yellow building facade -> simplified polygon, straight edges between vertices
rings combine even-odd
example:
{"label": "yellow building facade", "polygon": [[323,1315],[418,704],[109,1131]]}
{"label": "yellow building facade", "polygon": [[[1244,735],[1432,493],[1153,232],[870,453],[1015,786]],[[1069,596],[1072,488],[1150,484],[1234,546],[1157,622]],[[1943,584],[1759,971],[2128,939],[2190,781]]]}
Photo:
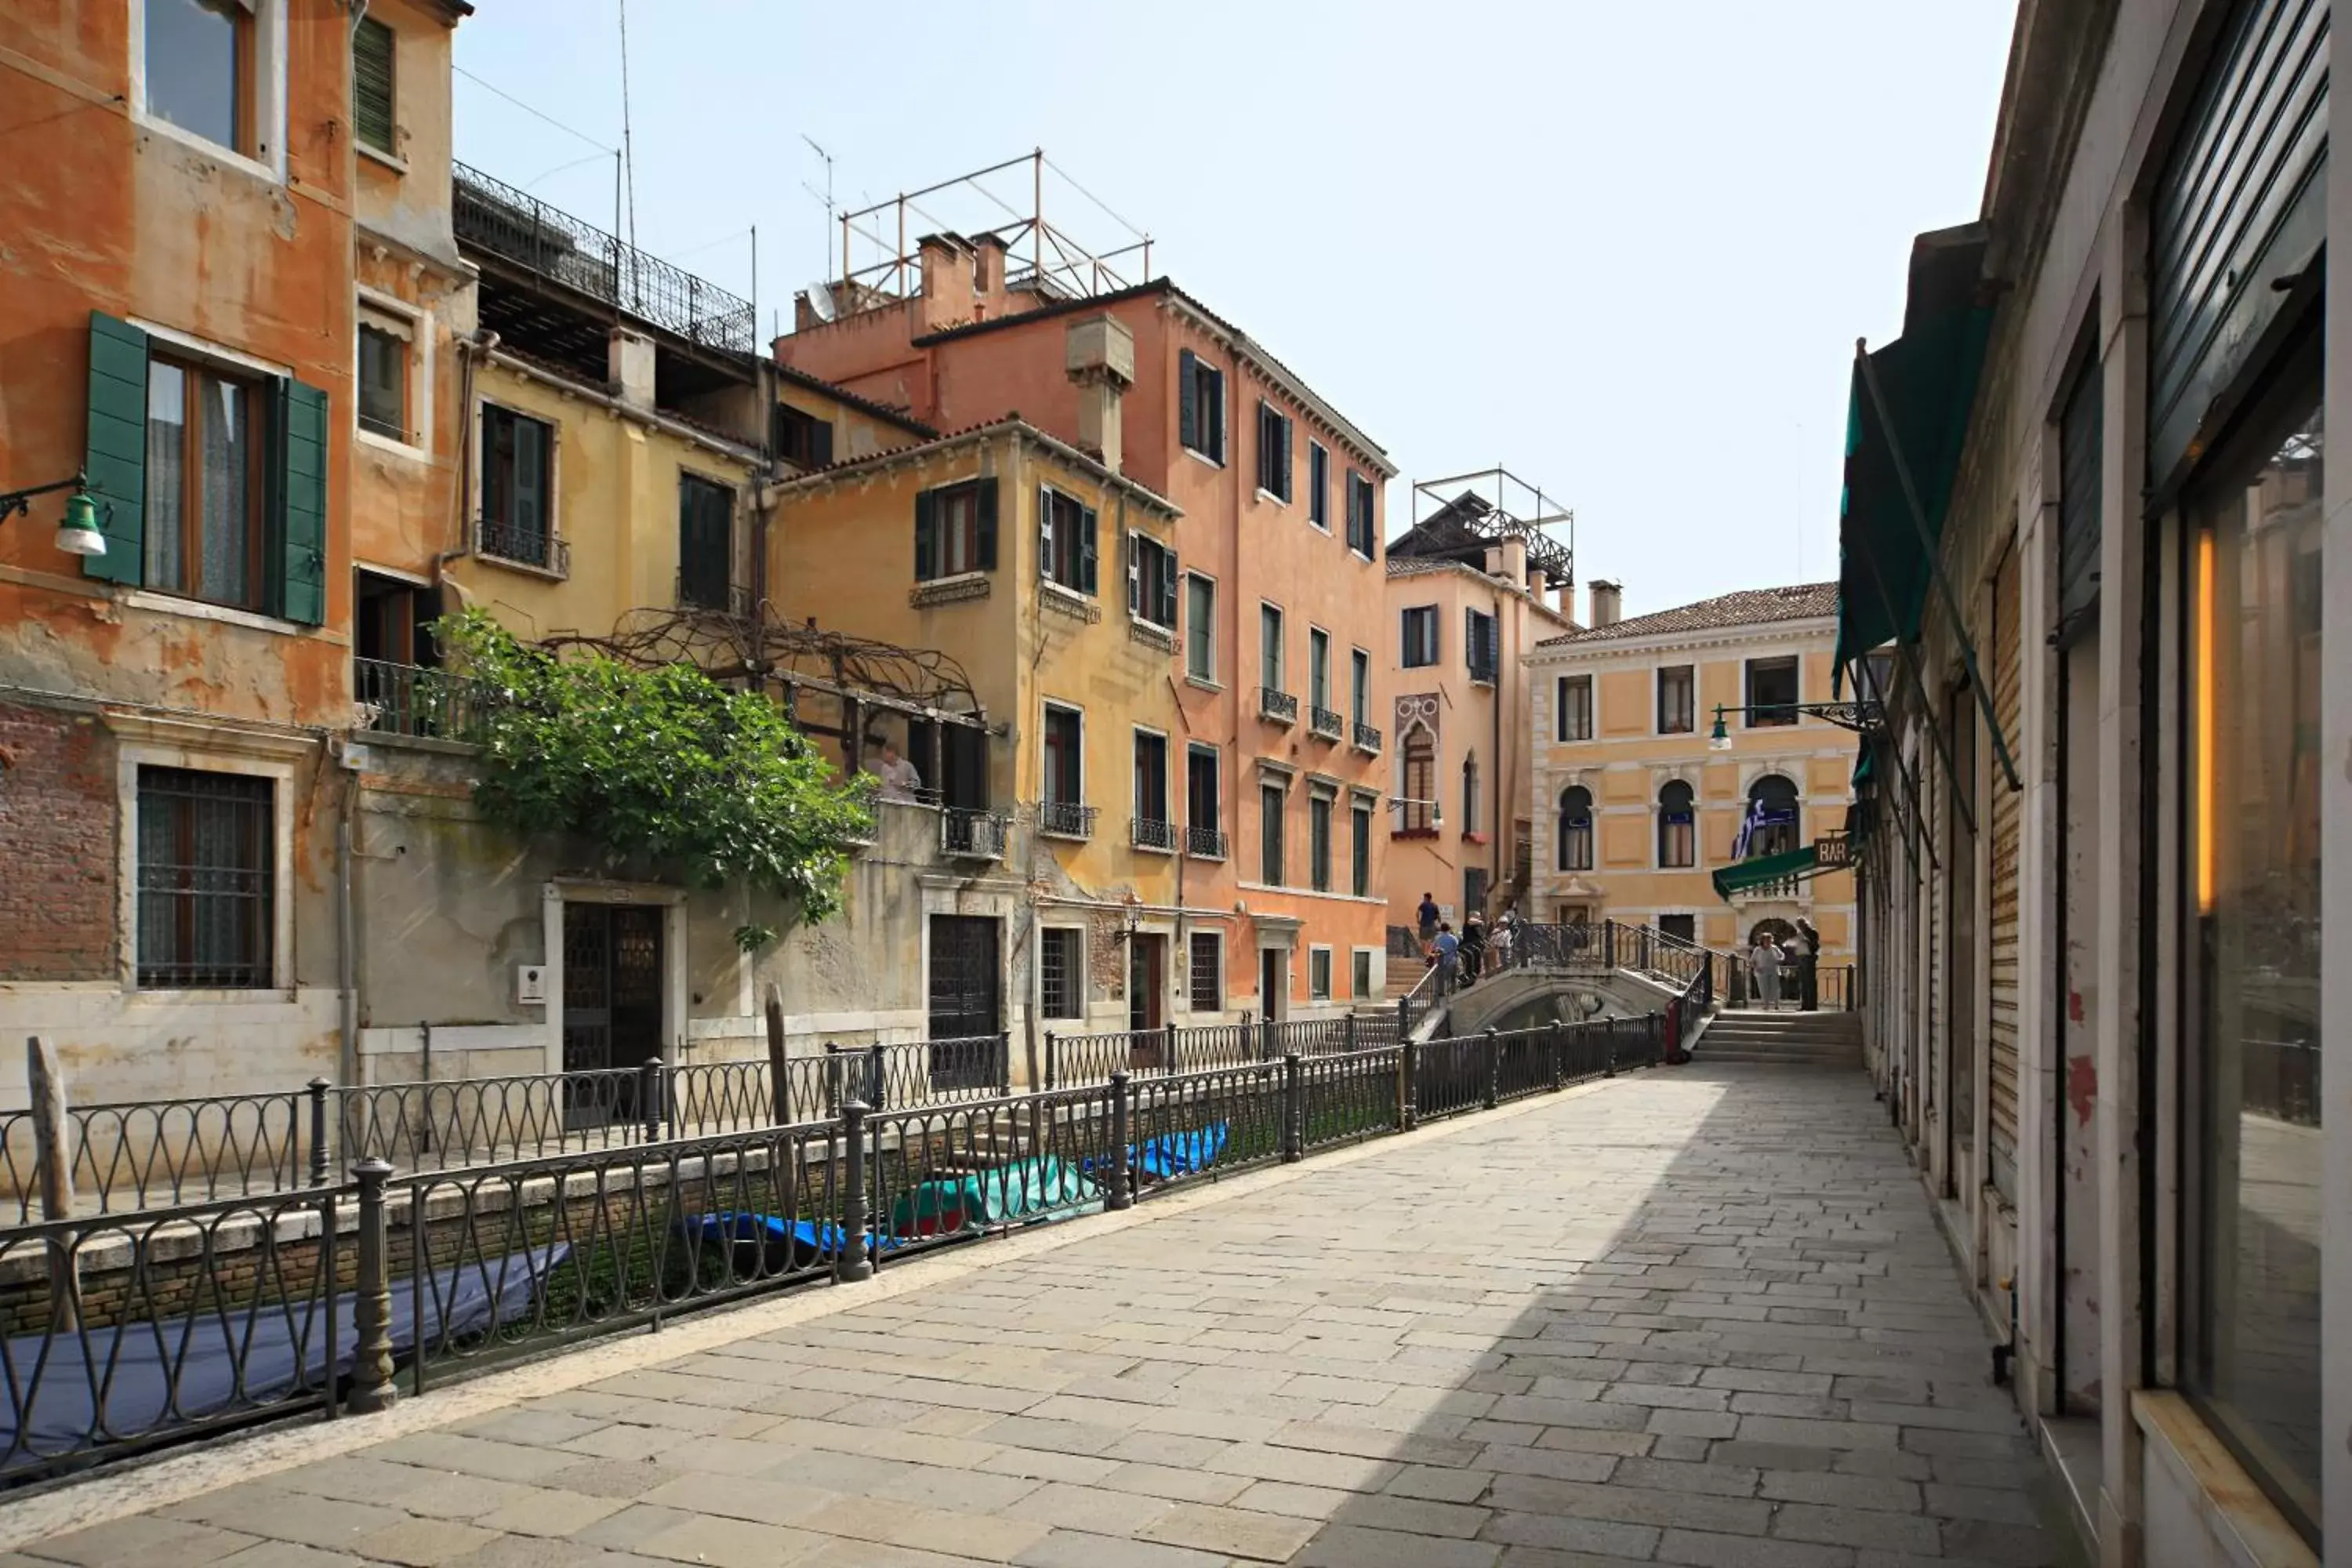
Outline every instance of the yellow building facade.
{"label": "yellow building facade", "polygon": [[[1784,936],[1802,918],[1821,931],[1823,970],[1853,962],[1853,888],[1850,870],[1782,880],[1721,898],[1711,874],[1736,860],[1800,847],[1843,829],[1851,795],[1852,735],[1791,706],[1829,701],[1837,618],[1834,584],[1740,592],[1625,621],[1602,608],[1591,626],[1538,644],[1526,658],[1536,802],[1530,919],[1568,923],[1607,921],[1652,925],[1721,952],[1750,945],[1759,931]],[[1729,748],[1710,743],[1719,706]]]}

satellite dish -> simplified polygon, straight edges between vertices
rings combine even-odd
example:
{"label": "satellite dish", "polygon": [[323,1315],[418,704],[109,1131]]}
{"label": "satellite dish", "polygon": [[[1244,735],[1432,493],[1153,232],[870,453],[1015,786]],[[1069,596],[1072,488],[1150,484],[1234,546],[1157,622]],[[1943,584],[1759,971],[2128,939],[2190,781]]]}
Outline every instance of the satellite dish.
{"label": "satellite dish", "polygon": [[830,321],[835,319],[835,306],[832,287],[828,281],[820,280],[808,285],[800,296],[807,301],[814,315],[820,321]]}

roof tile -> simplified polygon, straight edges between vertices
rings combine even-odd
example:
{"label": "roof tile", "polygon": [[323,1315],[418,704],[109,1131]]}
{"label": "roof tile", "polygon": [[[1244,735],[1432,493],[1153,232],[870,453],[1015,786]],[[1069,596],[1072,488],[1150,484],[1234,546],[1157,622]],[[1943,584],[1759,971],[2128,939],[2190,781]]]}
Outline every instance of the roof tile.
{"label": "roof tile", "polygon": [[1618,638],[1668,635],[1832,616],[1838,612],[1838,584],[1832,582],[1746,590],[1548,639],[1538,646],[1587,643]]}

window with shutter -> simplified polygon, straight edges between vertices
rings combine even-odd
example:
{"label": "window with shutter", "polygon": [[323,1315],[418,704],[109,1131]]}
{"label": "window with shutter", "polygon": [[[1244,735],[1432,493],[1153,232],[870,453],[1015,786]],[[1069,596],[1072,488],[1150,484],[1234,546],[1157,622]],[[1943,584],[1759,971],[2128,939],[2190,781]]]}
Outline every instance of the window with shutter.
{"label": "window with shutter", "polygon": [[377,18],[368,17],[360,22],[352,33],[353,83],[352,125],[354,137],[360,143],[389,154],[395,154],[395,37],[392,29]]}
{"label": "window with shutter", "polygon": [[1196,451],[1201,448],[1198,394],[1197,358],[1191,350],[1181,350],[1179,356],[1179,433],[1181,445]]}
{"label": "window with shutter", "polygon": [[486,556],[551,570],[559,568],[560,555],[552,549],[550,472],[553,431],[546,423],[489,404],[482,409],[482,474],[479,548]]}
{"label": "window with shutter", "polygon": [[107,543],[104,554],[81,557],[84,575],[137,586],[142,580],[148,390],[148,336],[142,329],[94,311],[90,322],[84,474],[99,511],[99,523]]}
{"label": "window with shutter", "polygon": [[[1076,500],[1048,486],[1040,489],[1041,576],[1074,592],[1091,595],[1097,592],[1095,557],[1097,514]],[[1131,608],[1135,603],[1131,586],[1129,600]]]}
{"label": "window with shutter", "polygon": [[938,575],[935,508],[933,491],[919,491],[915,499],[914,545],[914,576],[919,581],[930,580]]}
{"label": "window with shutter", "polygon": [[724,611],[730,607],[733,559],[732,519],[733,489],[695,475],[684,474],[680,478],[678,603],[684,606]]}
{"label": "window with shutter", "polygon": [[278,575],[275,609],[283,618],[316,626],[325,621],[327,425],[327,393],[288,378],[278,383],[276,392],[280,434],[277,493]]}
{"label": "window with shutter", "polygon": [[1310,439],[1308,472],[1308,519],[1311,523],[1328,531],[1329,527],[1328,508],[1328,452],[1320,443]]}
{"label": "window with shutter", "polygon": [[1212,461],[1223,465],[1225,457],[1223,373],[1202,363],[1192,351],[1182,350],[1179,356],[1179,433],[1181,445]]}

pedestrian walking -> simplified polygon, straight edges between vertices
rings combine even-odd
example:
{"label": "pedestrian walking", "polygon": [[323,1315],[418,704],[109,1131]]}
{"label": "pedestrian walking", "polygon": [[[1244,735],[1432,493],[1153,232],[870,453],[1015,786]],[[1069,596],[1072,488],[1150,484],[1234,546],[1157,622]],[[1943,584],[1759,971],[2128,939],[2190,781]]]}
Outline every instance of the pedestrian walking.
{"label": "pedestrian walking", "polygon": [[1816,1011],[1819,1007],[1818,956],[1821,945],[1820,934],[1807,919],[1798,920],[1798,983],[1801,1009],[1804,1011]]}
{"label": "pedestrian walking", "polygon": [[1440,925],[1441,910],[1429,891],[1424,892],[1416,911],[1419,939],[1425,959],[1433,963],[1433,945]]}
{"label": "pedestrian walking", "polygon": [[1437,973],[1437,995],[1442,998],[1454,990],[1458,972],[1459,940],[1453,931],[1450,923],[1440,921],[1433,940],[1432,952]]}
{"label": "pedestrian walking", "polygon": [[1459,949],[1463,985],[1467,986],[1480,976],[1486,952],[1486,930],[1479,915],[1474,910],[1466,919],[1460,937]]}
{"label": "pedestrian walking", "polygon": [[1498,972],[1508,967],[1511,963],[1518,933],[1515,910],[1506,909],[1498,920],[1489,941],[1492,955],[1492,967]]}

